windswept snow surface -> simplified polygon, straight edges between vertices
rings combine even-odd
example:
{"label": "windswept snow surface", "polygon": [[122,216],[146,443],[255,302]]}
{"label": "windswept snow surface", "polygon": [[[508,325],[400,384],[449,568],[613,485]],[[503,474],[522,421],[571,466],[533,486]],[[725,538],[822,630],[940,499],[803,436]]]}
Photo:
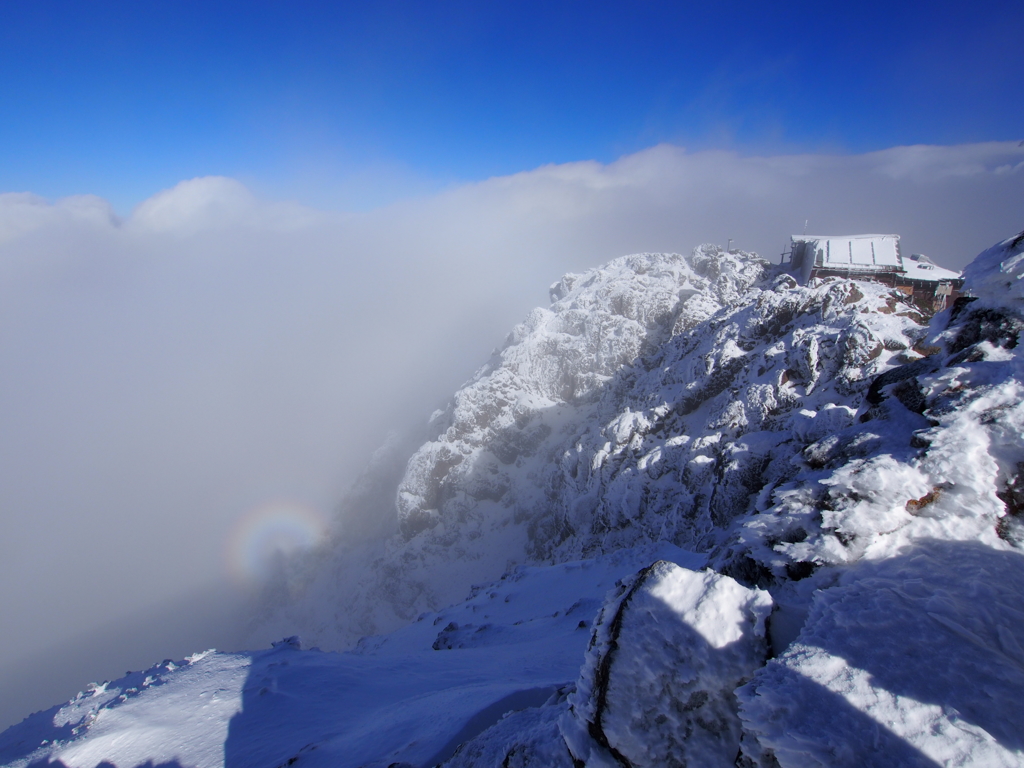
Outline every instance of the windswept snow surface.
{"label": "windswept snow surface", "polygon": [[385,452],[353,496],[337,539],[311,557],[290,562],[270,591],[259,623],[345,653],[303,652],[287,644],[260,654],[212,654],[98,687],[68,704],[33,716],[0,736],[0,761],[9,766],[59,759],[67,765],[256,765],[647,766],[694,764],[754,766],[1024,766],[1024,404],[1024,365],[1017,350],[1024,319],[1024,232],[985,251],[966,271],[968,296],[930,320],[902,294],[878,284],[828,278],[804,286],[755,255],[701,245],[689,256],[643,253],[552,285],[550,308],[535,310],[431,424],[432,436],[403,464]]}
{"label": "windswept snow surface", "polygon": [[771,661],[741,693],[744,721],[762,747],[771,750],[783,766],[930,766],[943,765],[1020,766],[1024,750],[1024,603],[1024,556],[1015,552],[996,551],[977,542],[924,542],[895,557],[868,561],[844,574],[840,585],[816,593],[808,620],[799,637],[780,658]]}

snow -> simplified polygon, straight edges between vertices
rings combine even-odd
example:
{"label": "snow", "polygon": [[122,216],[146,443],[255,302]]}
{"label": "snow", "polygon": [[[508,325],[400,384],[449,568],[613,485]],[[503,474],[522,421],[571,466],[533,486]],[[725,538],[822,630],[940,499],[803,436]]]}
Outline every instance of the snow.
{"label": "snow", "polygon": [[573,756],[589,765],[671,765],[732,766],[739,747],[741,729],[733,691],[763,665],[767,654],[764,624],[773,604],[767,592],[745,588],[733,579],[707,570],[696,572],[658,561],[621,584],[600,612],[575,692],[569,695],[570,710],[561,720],[563,734]]}
{"label": "snow", "polygon": [[590,636],[590,624],[607,591],[650,561],[669,558],[692,568],[702,567],[704,558],[664,544],[644,550],[614,553],[592,560],[547,567],[522,567],[498,582],[482,586],[472,598],[437,614],[427,614],[390,636],[365,638],[351,653],[300,650],[297,638],[287,638],[268,651],[229,654],[210,651],[177,663],[169,662],[96,687],[63,706],[35,714],[0,736],[0,764],[15,767],[59,760],[69,768],[90,768],[105,760],[118,766],[173,763],[183,768],[237,765],[274,767],[295,758],[301,766],[387,766],[395,762],[427,766],[448,758],[460,744],[500,721],[505,712],[538,707],[575,679]]}
{"label": "snow", "polygon": [[90,688],[71,702],[32,716],[0,736],[0,766],[60,760],[66,766],[180,765],[499,766],[738,765],[763,768],[814,765],[1024,766],[1024,696],[1024,364],[1017,349],[1024,323],[1024,238],[1018,235],[984,252],[965,272],[967,297],[931,320],[902,293],[875,283],[825,277],[804,286],[758,256],[702,245],[690,255],[639,253],[552,285],[552,306],[533,311],[475,376],[430,421],[428,439],[403,457],[398,443],[379,453],[348,501],[349,516],[317,552],[285,561],[256,622],[327,650],[305,650],[290,636],[267,652],[199,654]]}
{"label": "snow", "polygon": [[940,765],[1017,766],[1024,764],[1024,698],[1024,614],[1020,598],[1024,591],[1024,555],[1017,552],[998,552],[977,542],[921,542],[891,558],[869,562],[844,574],[838,586],[817,593],[807,622],[798,638],[782,656],[769,662],[740,693],[743,720],[763,748],[771,750],[781,766],[931,766]]}
{"label": "snow", "polygon": [[1000,242],[981,254],[965,269],[964,277],[971,294],[977,297],[982,301],[993,306],[1011,306],[1019,311],[1024,305],[1024,231],[1017,235]]}
{"label": "snow", "polygon": [[867,267],[880,266],[897,268],[901,266],[897,250],[898,235],[869,234],[852,236],[793,236],[793,241],[806,242],[820,265],[848,268],[852,266]]}
{"label": "snow", "polygon": [[175,763],[203,768],[223,766],[230,725],[243,708],[243,686],[250,671],[250,659],[247,655],[207,653],[177,663],[167,662],[140,673],[133,673],[120,680],[91,687],[64,706],[34,715],[0,737],[0,759],[13,766],[28,765],[46,757],[57,757],[67,768],[92,768],[105,760],[128,765]]}

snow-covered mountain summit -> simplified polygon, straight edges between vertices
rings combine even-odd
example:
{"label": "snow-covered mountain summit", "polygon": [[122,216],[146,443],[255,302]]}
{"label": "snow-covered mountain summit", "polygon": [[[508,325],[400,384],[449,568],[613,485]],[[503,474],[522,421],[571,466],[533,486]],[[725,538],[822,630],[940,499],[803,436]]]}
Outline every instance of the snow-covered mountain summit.
{"label": "snow-covered mountain summit", "polygon": [[[431,424],[431,437],[402,461],[383,451],[351,498],[337,538],[311,557],[291,563],[265,609],[262,624],[347,653],[300,652],[295,641],[261,653],[199,656],[105,684],[0,735],[0,762],[21,766],[58,759],[68,766],[173,762],[178,765],[717,766],[1024,765],[1024,611],[1024,364],[1017,351],[1024,318],[1024,233],[984,252],[965,272],[968,297],[930,320],[902,294],[879,284],[827,278],[805,286],[755,255],[702,245],[690,255],[636,254],[552,285],[550,308],[535,310]],[[169,734],[192,728],[193,747]]]}
{"label": "snow-covered mountain summit", "polygon": [[[834,442],[854,425],[872,379],[886,369],[922,358],[927,320],[903,295],[877,284],[834,280],[803,286],[756,255],[702,245],[690,255],[642,254],[624,257],[583,275],[568,275],[551,287],[551,306],[536,310],[509,335],[505,345],[431,422],[436,436],[414,451],[397,486],[395,513],[399,528],[359,578],[337,576],[353,558],[348,549],[323,552],[317,565],[296,576],[278,624],[282,632],[295,625],[319,643],[342,648],[360,635],[389,630],[419,614],[461,599],[471,584],[492,580],[516,564],[565,562],[643,543],[663,541],[714,556],[719,567],[762,583],[770,570],[807,569],[802,557],[761,550],[738,522],[773,505],[773,490],[819,471],[829,458],[873,451],[882,435]],[[324,605],[334,605],[347,620],[324,622]],[[763,537],[797,535],[789,523]]]}

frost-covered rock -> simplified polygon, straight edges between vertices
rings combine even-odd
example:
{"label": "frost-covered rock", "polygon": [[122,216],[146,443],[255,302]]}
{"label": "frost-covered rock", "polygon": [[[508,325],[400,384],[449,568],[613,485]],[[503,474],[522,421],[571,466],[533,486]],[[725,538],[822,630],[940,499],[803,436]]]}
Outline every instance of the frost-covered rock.
{"label": "frost-covered rock", "polygon": [[769,595],[709,570],[694,572],[660,560],[619,585],[599,613],[575,693],[569,695],[570,713],[562,718],[562,733],[574,757],[588,766],[733,766],[739,749],[741,730],[734,691],[764,664],[767,653],[764,624],[772,605]]}
{"label": "frost-covered rock", "polygon": [[[611,420],[607,430],[615,446],[628,444],[635,431],[651,427],[650,417],[621,407],[626,382],[621,373],[638,365],[667,339],[696,326],[724,308],[741,304],[752,286],[764,277],[767,264],[753,255],[736,256],[705,246],[688,258],[663,254],[643,254],[622,258],[584,275],[566,275],[551,291],[554,301],[549,309],[538,309],[510,334],[505,348],[457,395],[439,424],[443,432],[415,453],[398,490],[398,515],[407,540],[420,539],[404,550],[426,555],[455,547],[495,529],[518,523],[527,539],[517,547],[522,556],[541,555],[550,547],[548,526],[537,521],[537,512],[562,491],[557,477],[578,439],[597,421]],[[595,444],[592,455],[603,450]]]}
{"label": "frost-covered rock", "polygon": [[808,620],[795,643],[780,657],[769,662],[741,692],[742,719],[763,750],[770,750],[782,768],[946,765],[988,767],[1024,765],[1024,605],[1024,553],[996,550],[974,542],[932,542],[919,544],[894,557],[864,564],[845,575],[838,586],[817,592]]}
{"label": "frost-covered rock", "polygon": [[[876,450],[878,441],[860,430],[855,419],[873,378],[890,368],[921,359],[927,329],[923,315],[898,292],[881,285],[834,279],[803,286],[756,255],[703,245],[688,256],[654,253],[624,257],[583,275],[568,275],[552,288],[552,306],[536,310],[510,334],[506,345],[433,421],[436,436],[413,453],[394,497],[400,533],[382,544],[373,564],[357,578],[325,580],[315,574],[344,573],[353,556],[339,548],[334,565],[329,554],[285,593],[294,597],[276,610],[294,618],[309,617],[296,628],[317,644],[343,648],[361,634],[384,631],[463,597],[471,584],[488,581],[521,562],[565,562],[661,540],[718,557],[718,566],[749,582],[763,580],[758,571],[782,573],[801,560],[768,552],[756,553],[732,528],[746,516],[761,514],[777,502],[771,492],[845,456],[865,456]],[[801,535],[802,509],[759,538],[792,539]],[[333,629],[321,619],[326,605],[336,621]],[[275,633],[290,631],[278,620]]]}
{"label": "frost-covered rock", "polygon": [[[930,539],[983,542],[996,548],[1024,543],[1021,521],[1024,500],[1024,363],[1017,351],[1024,320],[1011,291],[1003,289],[1007,305],[995,306],[998,291],[987,292],[984,280],[979,291],[986,299],[963,298],[932,321],[930,344],[934,355],[887,370],[873,380],[862,399],[847,400],[861,415],[847,427],[830,433],[802,451],[803,468],[787,481],[762,490],[769,503],[743,521],[737,539],[740,549],[779,583],[795,573],[806,575],[815,567],[890,556],[911,542]],[[969,272],[988,280],[1016,256],[1008,256],[1011,240],[980,255]],[[976,290],[976,284],[968,281],[965,288]],[[802,572],[796,566],[802,563],[810,567]]]}
{"label": "frost-covered rock", "polygon": [[1012,306],[1018,310],[1024,307],[1024,231],[993,246],[978,256],[966,269],[964,273],[966,285],[971,294],[985,303],[997,306]]}

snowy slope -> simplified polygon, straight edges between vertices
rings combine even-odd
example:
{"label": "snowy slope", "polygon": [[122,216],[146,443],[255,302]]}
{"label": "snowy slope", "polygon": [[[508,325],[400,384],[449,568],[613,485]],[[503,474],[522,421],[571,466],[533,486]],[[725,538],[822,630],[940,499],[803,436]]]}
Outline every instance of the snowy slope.
{"label": "snowy slope", "polygon": [[[236,654],[205,652],[177,662],[169,661],[115,681],[92,686],[69,703],[36,714],[0,735],[0,763],[16,767],[58,761],[69,768],[91,768],[104,760],[117,766],[162,765],[203,768],[225,765],[272,768],[284,764],[341,768],[348,766],[429,765],[451,756],[458,745],[497,722],[505,712],[566,699],[559,691],[575,681],[590,635],[592,622],[608,589],[651,561],[667,558],[690,568],[701,568],[704,559],[665,544],[558,566],[520,568],[460,604],[420,619],[387,637],[366,637],[354,651],[342,654],[300,649],[298,639],[284,640],[268,651]],[[556,744],[558,757],[567,759],[566,747]]]}
{"label": "snowy slope", "polygon": [[552,305],[535,311],[432,424],[433,434],[404,464],[384,453],[351,501],[350,540],[295,562],[272,591],[261,622],[345,653],[303,652],[287,645],[253,654],[211,654],[130,676],[28,719],[0,736],[0,763],[19,766],[56,758],[67,764],[300,765],[599,766],[698,764],[710,766],[1024,765],[1024,610],[1024,363],[1016,352],[1024,318],[1024,235],[986,250],[966,271],[969,298],[929,321],[903,295],[876,284],[829,279],[802,286],[755,255],[702,246],[689,256],[647,254],[626,257],[552,285]]}

